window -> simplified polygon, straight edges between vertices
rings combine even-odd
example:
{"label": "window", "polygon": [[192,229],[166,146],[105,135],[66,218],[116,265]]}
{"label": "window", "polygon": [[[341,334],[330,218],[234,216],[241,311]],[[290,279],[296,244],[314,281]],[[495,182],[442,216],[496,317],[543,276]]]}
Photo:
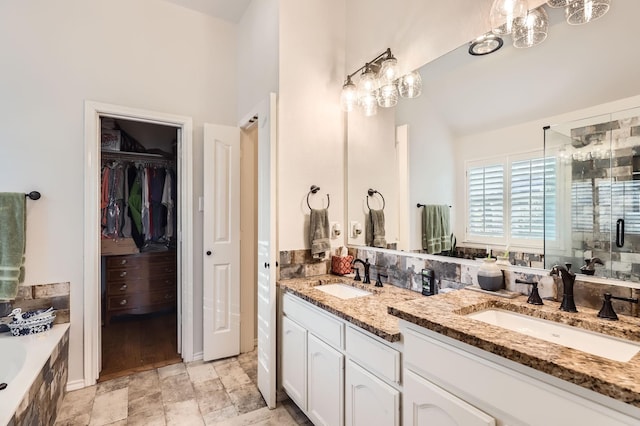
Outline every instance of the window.
{"label": "window", "polygon": [[468,171],[468,233],[473,235],[484,236],[500,237],[504,236],[504,173],[502,164],[491,165],[471,168]]}
{"label": "window", "polygon": [[[466,240],[472,242],[541,246],[546,230],[547,236],[556,236],[555,221],[547,221],[545,231],[545,213],[550,217],[556,217],[556,163],[554,158],[543,158],[540,152],[497,159],[492,162],[476,162],[467,164],[467,198],[468,208]],[[506,176],[505,169],[509,172]]]}

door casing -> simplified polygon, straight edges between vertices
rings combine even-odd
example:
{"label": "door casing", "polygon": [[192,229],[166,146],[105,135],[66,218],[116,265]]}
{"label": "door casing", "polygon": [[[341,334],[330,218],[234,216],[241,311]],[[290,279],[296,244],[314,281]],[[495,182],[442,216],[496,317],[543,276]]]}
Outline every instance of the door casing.
{"label": "door casing", "polygon": [[192,213],[193,187],[192,165],[193,161],[193,121],[191,117],[170,114],[92,101],[85,101],[85,130],[84,175],[85,186],[84,193],[84,299],[83,308],[84,346],[84,387],[96,384],[100,368],[101,309],[100,278],[100,206],[99,202],[100,186],[100,117],[109,117],[172,126],[178,128],[178,181],[180,198],[178,202],[178,290],[178,350],[186,362],[194,360],[193,275],[193,220],[189,220]]}

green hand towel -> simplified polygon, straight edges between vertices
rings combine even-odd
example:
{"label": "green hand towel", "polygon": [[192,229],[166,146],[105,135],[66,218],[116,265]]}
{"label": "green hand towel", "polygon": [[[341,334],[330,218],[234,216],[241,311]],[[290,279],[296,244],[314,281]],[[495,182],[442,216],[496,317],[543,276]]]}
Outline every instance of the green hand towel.
{"label": "green hand towel", "polygon": [[386,248],[387,246],[385,228],[385,222],[384,209],[376,210],[370,209],[369,212],[368,222],[366,227],[365,240],[367,245],[374,247]]}
{"label": "green hand towel", "polygon": [[0,193],[0,300],[6,300],[15,299],[18,292],[18,284],[24,281],[24,257],[26,242],[26,201],[24,193]]}
{"label": "green hand towel", "polygon": [[428,205],[423,208],[422,217],[422,245],[424,250],[429,254],[433,254],[440,253],[451,249],[449,214],[449,209],[448,205]]}

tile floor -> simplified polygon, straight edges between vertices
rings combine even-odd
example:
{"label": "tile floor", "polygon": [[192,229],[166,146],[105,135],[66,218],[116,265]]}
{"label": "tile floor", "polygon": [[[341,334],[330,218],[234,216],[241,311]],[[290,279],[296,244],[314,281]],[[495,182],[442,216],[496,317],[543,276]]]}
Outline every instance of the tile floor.
{"label": "tile floor", "polygon": [[287,426],[312,424],[290,400],[282,401],[275,410],[269,410],[256,386],[256,353],[254,351],[240,356],[212,362],[197,361],[189,364],[180,363],[103,382],[94,386],[71,392],[66,395],[55,425],[60,426],[89,425],[93,426],[110,425],[116,426],[125,425],[178,425],[182,426],[203,425],[243,426],[248,425],[270,425]]}

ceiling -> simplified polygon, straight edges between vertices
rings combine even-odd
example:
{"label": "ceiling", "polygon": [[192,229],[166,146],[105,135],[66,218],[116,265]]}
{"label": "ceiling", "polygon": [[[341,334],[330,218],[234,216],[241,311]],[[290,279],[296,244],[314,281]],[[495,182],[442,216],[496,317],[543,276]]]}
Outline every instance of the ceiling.
{"label": "ceiling", "polygon": [[252,0],[164,0],[172,3],[218,18],[237,24]]}

